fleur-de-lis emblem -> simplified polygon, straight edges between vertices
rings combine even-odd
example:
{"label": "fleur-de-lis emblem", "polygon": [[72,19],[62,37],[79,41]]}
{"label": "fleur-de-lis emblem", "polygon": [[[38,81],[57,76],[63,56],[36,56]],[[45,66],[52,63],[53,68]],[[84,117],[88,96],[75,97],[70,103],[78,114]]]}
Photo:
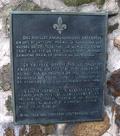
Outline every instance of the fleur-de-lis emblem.
{"label": "fleur-de-lis emblem", "polygon": [[63,24],[63,22],[62,17],[58,17],[58,19],[57,24],[53,24],[53,28],[57,30],[59,34],[62,34],[62,31],[66,29],[67,29],[67,25],[65,24]]}

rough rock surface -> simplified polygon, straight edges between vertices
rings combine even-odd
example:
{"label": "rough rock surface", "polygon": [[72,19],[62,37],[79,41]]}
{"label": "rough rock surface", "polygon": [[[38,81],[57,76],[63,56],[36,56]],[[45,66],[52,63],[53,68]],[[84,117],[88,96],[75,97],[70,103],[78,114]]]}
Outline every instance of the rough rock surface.
{"label": "rough rock surface", "polygon": [[72,7],[67,7],[63,2],[62,0],[34,0],[32,1],[39,5],[42,9],[51,9],[53,11],[66,11],[67,12],[72,11],[76,11],[76,7],[70,6]]}
{"label": "rough rock surface", "polygon": [[40,125],[32,125],[31,127],[30,125],[29,132],[27,135],[28,136],[44,136],[44,133],[43,133]]}
{"label": "rough rock surface", "polygon": [[119,25],[119,23],[116,23],[112,25],[109,25],[108,29],[108,33],[112,33],[114,30],[118,29]]}
{"label": "rough rock surface", "polygon": [[3,66],[0,72],[1,83],[1,87],[2,87],[4,91],[9,91],[11,88],[11,82],[10,84],[11,79],[11,75],[10,64],[6,64],[8,65],[3,65]]}
{"label": "rough rock surface", "polygon": [[103,8],[102,9],[106,11],[111,15],[118,14],[119,10],[118,2],[115,0],[107,0],[103,6]]}
{"label": "rough rock surface", "polygon": [[65,4],[69,5],[68,6],[72,5],[77,6],[79,5],[88,3],[95,2],[98,4],[104,4],[105,0],[64,0]]}
{"label": "rough rock surface", "polygon": [[92,136],[100,136],[105,133],[110,126],[109,119],[107,115],[106,116],[104,120],[105,121],[90,122],[81,123],[76,125],[75,126],[73,130],[73,135],[76,136],[89,136],[87,135]]}
{"label": "rough rock surface", "polygon": [[114,46],[114,38],[120,34],[119,27],[118,29],[113,31],[112,33],[108,35],[108,46],[107,44],[108,50],[107,48],[108,58],[107,65],[108,75],[109,75],[116,70],[120,68],[120,53],[118,49]]}
{"label": "rough rock surface", "polygon": [[93,3],[89,4],[85,4],[78,7],[77,10],[80,12],[94,12],[92,13],[99,11],[99,9],[96,3]]}
{"label": "rough rock surface", "polygon": [[8,128],[6,129],[5,130],[5,134],[4,132],[5,136],[15,136],[14,131],[12,128]]}
{"label": "rough rock surface", "polygon": [[110,77],[110,78],[107,83],[108,84],[108,88],[109,88],[113,96],[118,97],[116,96],[120,96],[120,69],[119,69],[115,71],[114,71]]}
{"label": "rough rock surface", "polygon": [[5,105],[7,109],[9,115],[13,110],[12,107],[12,96],[10,94],[5,102]]}
{"label": "rough rock surface", "polygon": [[120,51],[120,35],[116,37],[115,36],[114,42],[114,46],[118,48]]}
{"label": "rough rock surface", "polygon": [[120,126],[120,105],[116,105],[118,106],[115,106],[116,113],[115,118],[115,122],[119,128]]}

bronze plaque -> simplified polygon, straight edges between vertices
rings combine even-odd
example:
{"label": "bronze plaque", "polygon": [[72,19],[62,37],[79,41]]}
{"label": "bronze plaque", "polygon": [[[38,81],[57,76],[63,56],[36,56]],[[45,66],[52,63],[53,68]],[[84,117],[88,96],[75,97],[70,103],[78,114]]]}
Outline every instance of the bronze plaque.
{"label": "bronze plaque", "polygon": [[14,118],[16,124],[32,124],[37,123],[41,124],[58,123],[68,122],[85,121],[102,120],[104,113],[104,108],[103,93],[105,81],[106,69],[106,41],[107,15],[103,13],[96,14],[70,13],[60,13],[38,12],[13,12],[11,15],[11,35],[12,33],[11,42],[11,56],[13,72],[14,106]]}

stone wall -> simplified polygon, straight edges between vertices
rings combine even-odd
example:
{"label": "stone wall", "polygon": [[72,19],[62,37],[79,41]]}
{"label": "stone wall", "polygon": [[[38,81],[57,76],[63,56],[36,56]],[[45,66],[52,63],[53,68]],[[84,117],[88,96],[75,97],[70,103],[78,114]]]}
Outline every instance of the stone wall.
{"label": "stone wall", "polygon": [[[118,0],[0,0],[0,136],[119,136],[120,126],[120,1]],[[106,81],[107,89],[103,91],[105,92],[105,107],[106,113],[104,121],[98,122],[91,122],[71,124],[66,124],[44,125],[46,126],[40,125],[33,125],[15,126],[13,123],[13,117],[11,100],[12,96],[11,83],[10,55],[10,41],[9,43],[10,37],[9,33],[10,27],[10,10],[20,10],[24,11],[29,10],[29,11],[40,10],[47,10],[52,12],[59,11],[63,11],[67,12],[71,11],[82,12],[92,12],[107,11],[109,15],[108,26],[108,48],[107,77]]]}

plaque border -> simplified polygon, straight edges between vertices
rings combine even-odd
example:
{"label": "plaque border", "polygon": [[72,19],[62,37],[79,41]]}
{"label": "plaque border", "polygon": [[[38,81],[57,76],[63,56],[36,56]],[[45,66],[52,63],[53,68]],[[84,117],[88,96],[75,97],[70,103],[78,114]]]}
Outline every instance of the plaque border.
{"label": "plaque border", "polygon": [[[43,11],[11,11],[10,14],[10,57],[11,73],[12,73],[11,76],[11,80],[12,96],[12,104],[13,110],[12,108],[13,112],[13,123],[16,125],[24,125],[41,124],[45,125],[49,124],[53,124],[72,123],[86,122],[95,121],[102,121],[104,118],[105,113],[104,106],[104,96],[105,96],[104,94],[107,87],[106,82],[106,73],[107,57],[107,45],[108,41],[107,37],[108,29],[107,31],[108,21],[108,12],[103,11],[97,12],[89,12],[91,13],[87,12],[59,12]],[[105,46],[105,54],[104,58],[105,56],[104,63],[104,69],[105,75],[103,77],[104,82],[103,87],[104,85],[103,90],[103,99],[102,103],[103,102],[101,106],[102,106],[103,114],[102,113],[102,118],[98,119],[93,119],[85,120],[83,119],[71,120],[57,121],[55,122],[51,120],[52,121],[47,121],[47,120],[43,122],[37,121],[30,121],[29,119],[29,122],[25,121],[16,121],[16,118],[15,113],[16,115],[15,109],[16,105],[15,104],[15,94],[14,96],[15,92],[14,77],[14,69],[13,62],[14,64],[13,57],[12,43],[13,35],[13,30],[12,19],[13,15],[18,15],[16,14],[21,15],[19,14],[28,15],[28,14],[35,15],[76,15],[93,16],[105,16],[105,44],[104,42]]]}

